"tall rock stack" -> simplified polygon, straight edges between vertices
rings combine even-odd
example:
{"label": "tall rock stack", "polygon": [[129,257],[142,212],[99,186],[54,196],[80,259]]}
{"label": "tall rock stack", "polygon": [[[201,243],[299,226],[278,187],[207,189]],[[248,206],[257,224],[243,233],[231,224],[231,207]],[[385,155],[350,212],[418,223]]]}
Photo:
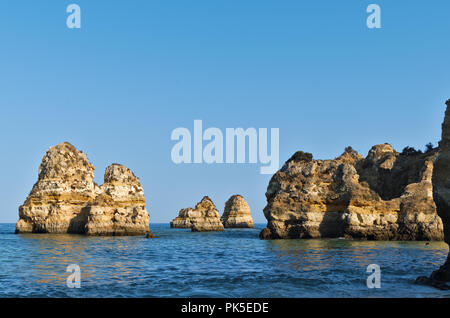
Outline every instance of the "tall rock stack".
{"label": "tall rock stack", "polygon": [[267,203],[264,212],[269,224],[260,234],[261,239],[339,237],[360,238],[376,240],[443,240],[443,224],[436,211],[436,207],[433,200],[431,178],[433,170],[433,163],[437,154],[437,148],[425,153],[418,152],[398,153],[388,144],[374,145],[365,159],[349,146],[341,156],[333,160],[313,160],[312,155],[300,151],[293,155],[272,178],[266,191]]}
{"label": "tall rock stack", "polygon": [[93,201],[100,190],[93,180],[94,176],[94,167],[88,160],[86,155],[66,141],[49,149],[43,158],[39,169],[38,178],[24,204],[19,207],[19,220],[16,225],[16,232],[21,233],[29,232],[40,233],[83,233],[86,221],[88,204]]}
{"label": "tall rock stack", "polygon": [[[442,219],[444,231],[444,239],[446,243],[450,245],[450,99],[446,103],[447,108],[446,109],[444,121],[442,125],[442,137],[439,146],[439,153],[434,164],[434,169],[432,179],[434,200],[436,204],[438,214]],[[419,277],[416,282],[419,283],[431,285],[441,289],[450,289],[450,287],[445,283],[450,282],[450,254],[449,254],[445,263],[437,270],[433,272],[429,278],[425,277]]]}
{"label": "tall rock stack", "polygon": [[442,137],[439,146],[440,150],[434,165],[434,170],[432,178],[433,188],[433,196],[437,207],[437,211],[443,222],[444,226],[444,239],[447,244],[450,244],[450,99],[446,103],[447,107],[446,109],[444,121],[442,125]]}
{"label": "tall rock stack", "polygon": [[224,211],[221,220],[225,228],[254,228],[254,224],[251,215],[249,206],[245,199],[240,195],[233,195],[225,204]]}
{"label": "tall rock stack", "polygon": [[93,235],[141,235],[150,233],[148,223],[149,216],[145,208],[145,200],[142,188],[138,180],[130,170],[123,166],[115,164],[107,168],[105,174],[105,184],[100,187],[93,181],[94,175],[94,168],[85,155],[68,142],[64,142],[49,149],[43,159],[39,169],[38,179],[23,205],[19,207],[19,220],[16,225],[16,233],[75,233]]}
{"label": "tall rock stack", "polygon": [[188,208],[180,210],[179,215],[171,223],[171,227],[176,228],[191,228],[193,232],[214,231],[223,231],[224,229],[223,225],[221,222],[219,213],[217,209],[211,199],[206,195],[195,207],[194,209]]}
{"label": "tall rock stack", "polygon": [[149,228],[149,216],[146,210],[144,192],[139,180],[127,167],[118,164],[114,164],[106,168],[104,176],[104,183],[100,188],[101,194],[97,196],[93,203],[89,205],[87,213],[86,233],[89,235],[139,235],[147,232],[143,231]]}

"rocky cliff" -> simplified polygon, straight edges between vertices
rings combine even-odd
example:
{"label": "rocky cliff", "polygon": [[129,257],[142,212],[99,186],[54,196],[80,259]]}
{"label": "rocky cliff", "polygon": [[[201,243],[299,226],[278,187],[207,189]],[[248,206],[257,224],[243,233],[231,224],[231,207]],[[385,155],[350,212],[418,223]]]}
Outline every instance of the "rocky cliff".
{"label": "rocky cliff", "polygon": [[233,195],[225,204],[224,211],[221,220],[225,228],[254,228],[254,224],[251,215],[249,206],[245,199],[240,195]]}
{"label": "rocky cliff", "polygon": [[[442,137],[439,146],[440,150],[434,164],[434,169],[432,177],[433,191],[433,195],[437,208],[437,212],[443,221],[444,235],[444,239],[447,244],[450,244],[450,99],[446,103],[447,108],[445,114],[444,121],[442,125]],[[445,263],[437,270],[433,272],[429,278],[425,277],[420,277],[417,279],[417,283],[432,285],[441,289],[450,289],[450,287],[445,283],[450,282],[450,253]]]}
{"label": "rocky cliff", "polygon": [[313,160],[312,155],[300,151],[293,155],[272,178],[266,191],[267,205],[263,211],[269,224],[260,234],[261,239],[294,238],[346,237],[379,240],[443,240],[443,224],[436,212],[436,207],[433,200],[431,179],[433,171],[433,163],[437,154],[437,148],[425,153],[399,154],[388,144],[380,144],[372,147],[365,159],[349,146],[341,156],[332,160]]}
{"label": "rocky cliff", "polygon": [[211,199],[206,195],[195,207],[194,209],[190,208],[181,209],[178,216],[169,225],[174,228],[191,228],[193,232],[208,231],[223,231],[224,228],[221,222],[219,213]]}
{"label": "rocky cliff", "polygon": [[94,168],[85,155],[68,142],[64,142],[49,149],[43,159],[39,169],[38,179],[23,205],[19,207],[19,220],[16,225],[16,233],[81,233],[91,235],[141,235],[149,233],[149,216],[145,208],[145,198],[139,181],[129,169],[121,165],[113,164],[106,169],[105,176],[105,183],[100,187],[93,181],[94,175]]}

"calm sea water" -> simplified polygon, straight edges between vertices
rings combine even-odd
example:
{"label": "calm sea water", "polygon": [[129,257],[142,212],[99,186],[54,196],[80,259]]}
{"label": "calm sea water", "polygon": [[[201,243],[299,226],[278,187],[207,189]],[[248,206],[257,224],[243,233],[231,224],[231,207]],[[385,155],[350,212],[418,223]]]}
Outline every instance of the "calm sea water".
{"label": "calm sea water", "polygon": [[[193,233],[184,229],[170,229],[168,224],[152,224],[151,229],[158,238],[149,240],[142,237],[87,237],[80,235],[61,235],[39,234],[14,235],[14,224],[0,224],[0,297],[450,297],[450,292],[413,284],[416,276],[429,274],[445,261],[447,246],[440,242],[431,242],[428,246],[423,242],[380,242],[337,239],[309,240],[285,240],[263,241],[258,239],[258,233],[265,225],[259,224],[256,229],[234,229],[223,232]],[[367,266],[373,263],[381,266],[381,289],[370,289],[366,288]],[[78,264],[81,269],[81,289],[71,289],[66,286],[67,273],[66,269],[69,264]]]}

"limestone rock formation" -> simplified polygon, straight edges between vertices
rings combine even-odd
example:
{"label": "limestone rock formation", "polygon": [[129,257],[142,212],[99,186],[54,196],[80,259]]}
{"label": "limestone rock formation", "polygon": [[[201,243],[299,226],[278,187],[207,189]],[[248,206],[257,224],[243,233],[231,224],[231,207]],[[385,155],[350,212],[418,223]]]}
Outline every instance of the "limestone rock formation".
{"label": "limestone rock formation", "polygon": [[171,227],[176,228],[191,228],[193,232],[208,231],[223,231],[224,228],[221,222],[219,213],[211,199],[206,195],[195,207],[194,209],[190,208],[181,209],[178,216],[170,223]]}
{"label": "limestone rock formation", "polygon": [[38,178],[24,204],[19,207],[19,220],[16,225],[16,232],[57,233],[65,233],[69,232],[76,233],[83,231],[87,214],[86,209],[89,203],[93,201],[100,189],[94,182],[94,167],[88,160],[86,155],[68,143],[63,143],[49,149],[43,158],[39,169]]}
{"label": "limestone rock formation", "polygon": [[184,208],[179,211],[179,215],[170,222],[170,227],[173,228],[191,228],[192,226],[191,217],[194,213],[194,209],[190,208]]}
{"label": "limestone rock formation", "polygon": [[149,216],[146,210],[144,192],[139,180],[132,171],[122,165],[114,164],[106,168],[104,179],[104,183],[100,188],[100,193],[89,206],[87,213],[86,233],[90,235],[140,235],[148,232],[149,224]]}
{"label": "limestone rock formation", "polygon": [[224,211],[221,220],[225,228],[254,228],[254,224],[251,215],[249,206],[245,199],[240,195],[232,195],[229,199],[225,204]]}
{"label": "limestone rock formation", "polygon": [[105,183],[100,187],[93,181],[94,175],[94,168],[85,155],[68,142],[64,142],[49,149],[43,159],[39,169],[38,179],[23,205],[19,207],[19,220],[16,225],[16,233],[79,233],[91,235],[141,235],[149,233],[148,221],[149,217],[145,207],[145,200],[142,188],[139,181],[129,169],[123,166],[115,164],[107,168],[105,174]]}
{"label": "limestone rock formation", "polygon": [[428,152],[407,155],[398,153],[388,144],[373,146],[365,159],[349,146],[343,154],[333,160],[313,160],[312,155],[300,151],[293,155],[272,178],[266,191],[267,205],[263,211],[269,224],[260,234],[261,239],[294,238],[346,237],[379,240],[443,240],[443,224],[436,212],[436,207],[433,200],[431,178],[433,170],[433,163],[437,154],[437,149]]}
{"label": "limestone rock formation", "polygon": [[[437,212],[443,221],[444,235],[444,239],[447,244],[450,244],[450,99],[446,103],[447,108],[445,114],[444,121],[442,125],[442,137],[439,146],[440,150],[434,164],[434,169],[432,178],[433,190],[433,195],[437,208]],[[450,282],[450,253],[445,263],[437,270],[433,272],[429,278],[425,277],[419,277],[416,282],[419,283],[431,285],[441,289],[450,289],[450,287],[445,283]]]}

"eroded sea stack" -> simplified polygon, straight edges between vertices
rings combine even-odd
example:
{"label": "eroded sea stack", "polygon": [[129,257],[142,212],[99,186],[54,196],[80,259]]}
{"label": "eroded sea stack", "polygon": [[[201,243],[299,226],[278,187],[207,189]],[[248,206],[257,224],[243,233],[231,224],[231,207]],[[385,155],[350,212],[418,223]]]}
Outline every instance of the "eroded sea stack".
{"label": "eroded sea stack", "polygon": [[148,232],[149,224],[149,216],[145,207],[146,202],[143,189],[138,178],[127,167],[118,164],[114,164],[106,168],[104,176],[104,183],[100,188],[100,193],[89,206],[87,212],[88,216],[86,226],[86,233],[90,235],[139,235]]}
{"label": "eroded sea stack", "polygon": [[103,185],[99,187],[93,180],[94,176],[94,167],[88,160],[85,154],[78,150],[68,142],[64,142],[49,149],[43,159],[39,169],[38,179],[23,205],[19,207],[19,220],[16,225],[16,233],[74,233],[92,235],[139,235],[150,234],[149,227],[149,216],[145,208],[145,198],[138,178],[127,168],[121,165],[113,164],[106,169]]}
{"label": "eroded sea stack", "polygon": [[[450,99],[446,103],[447,108],[445,114],[444,121],[442,125],[442,137],[439,146],[440,150],[434,164],[434,169],[432,178],[433,190],[433,195],[437,208],[437,213],[442,219],[444,231],[444,241],[450,245]],[[425,277],[420,277],[417,279],[417,283],[426,284],[442,289],[450,289],[450,287],[445,283],[450,282],[450,254],[449,254],[445,263],[437,270],[433,272],[429,278]]]}
{"label": "eroded sea stack", "polygon": [[246,200],[240,195],[234,195],[229,198],[225,204],[224,211],[221,220],[225,228],[254,228],[254,224],[253,220],[251,216],[250,208]]}
{"label": "eroded sea stack", "polygon": [[178,216],[169,224],[173,228],[191,228],[193,232],[212,231],[223,231],[224,229],[223,225],[220,219],[220,215],[217,209],[211,199],[206,195],[199,203],[197,203],[194,209],[190,208],[181,209]]}
{"label": "eroded sea stack", "polygon": [[417,153],[399,154],[388,144],[380,144],[372,147],[365,159],[351,148],[347,147],[344,153],[334,160],[313,160],[312,155],[300,151],[293,155],[272,178],[266,191],[267,205],[263,211],[268,222],[267,227],[261,231],[260,238],[264,239],[345,237],[378,240],[443,240],[443,223],[436,212],[436,207],[433,200],[431,179],[433,171],[433,164],[438,150],[434,149],[425,153]]}

